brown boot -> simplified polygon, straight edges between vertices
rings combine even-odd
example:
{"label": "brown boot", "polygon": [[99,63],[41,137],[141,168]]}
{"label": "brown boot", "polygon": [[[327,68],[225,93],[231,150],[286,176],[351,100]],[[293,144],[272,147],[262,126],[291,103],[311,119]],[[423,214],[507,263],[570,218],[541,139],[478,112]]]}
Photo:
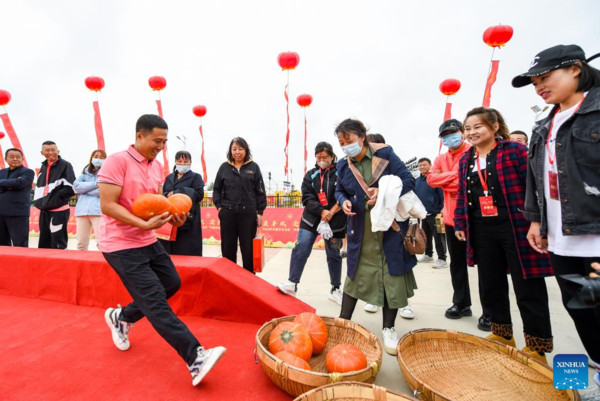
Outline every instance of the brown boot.
{"label": "brown boot", "polygon": [[492,333],[486,337],[489,340],[498,342],[512,347],[517,347],[513,335],[512,324],[500,324],[492,322],[491,325]]}
{"label": "brown boot", "polygon": [[545,354],[548,352],[552,352],[553,348],[553,338],[544,338],[536,337],[526,333],[524,333],[526,345],[522,351],[527,354],[548,366],[548,362]]}

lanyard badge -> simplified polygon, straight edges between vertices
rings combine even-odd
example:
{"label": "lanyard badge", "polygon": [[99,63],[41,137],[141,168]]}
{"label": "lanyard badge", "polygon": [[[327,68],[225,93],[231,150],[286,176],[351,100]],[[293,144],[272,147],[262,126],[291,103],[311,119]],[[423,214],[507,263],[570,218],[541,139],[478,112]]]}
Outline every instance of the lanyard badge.
{"label": "lanyard badge", "polygon": [[321,168],[320,171],[320,182],[321,184],[320,191],[318,194],[318,198],[322,206],[327,206],[328,204],[327,195],[323,191],[323,185],[325,176],[324,175],[330,167],[328,167],[324,172]]}
{"label": "lanyard badge", "polygon": [[[493,197],[488,196],[488,187],[487,180],[489,174],[486,174],[487,170],[482,174],[481,172],[479,155],[477,152],[475,153],[477,168],[477,170],[480,180],[485,196],[479,197],[481,211],[482,217],[491,217],[498,216],[498,210],[494,203]],[[496,144],[494,148],[498,145]]]}

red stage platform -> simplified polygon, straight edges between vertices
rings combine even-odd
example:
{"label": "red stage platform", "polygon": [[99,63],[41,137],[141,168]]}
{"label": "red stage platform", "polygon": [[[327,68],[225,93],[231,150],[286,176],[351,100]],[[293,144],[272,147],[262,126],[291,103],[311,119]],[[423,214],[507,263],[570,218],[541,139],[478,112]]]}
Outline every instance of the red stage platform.
{"label": "red stage platform", "polygon": [[158,335],[146,320],[140,321],[131,331],[131,349],[123,353],[114,347],[103,317],[104,309],[117,303],[126,304],[130,299],[118,278],[99,252],[44,250],[0,247],[0,318],[4,325],[0,333],[0,398],[4,399],[188,399],[200,397],[204,400],[256,399],[283,400],[291,398],[274,385],[254,362],[254,337],[260,325],[272,318],[315,310],[297,299],[283,295],[273,286],[226,260],[214,258],[172,257],[182,278],[182,289],[169,303],[206,348],[223,344],[229,351],[199,387],[193,387],[185,365],[176,353]]}

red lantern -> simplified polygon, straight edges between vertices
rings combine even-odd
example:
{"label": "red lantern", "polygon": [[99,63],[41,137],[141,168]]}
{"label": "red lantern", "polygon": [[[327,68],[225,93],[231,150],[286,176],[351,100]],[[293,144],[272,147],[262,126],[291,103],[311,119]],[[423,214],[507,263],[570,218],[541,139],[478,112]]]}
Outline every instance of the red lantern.
{"label": "red lantern", "polygon": [[0,90],[0,106],[6,106],[10,101],[11,100],[11,96],[9,92],[5,90]]}
{"label": "red lantern", "polygon": [[299,64],[300,58],[298,54],[294,52],[283,52],[278,55],[278,63],[283,70],[292,70],[296,68]]}
{"label": "red lantern", "polygon": [[0,140],[4,138],[5,137],[5,133],[1,132],[0,133]]}
{"label": "red lantern", "polygon": [[483,36],[483,40],[488,46],[493,47],[500,47],[504,46],[508,42],[509,42],[513,35],[513,28],[507,25],[498,25],[489,28],[484,32]]}
{"label": "red lantern", "polygon": [[102,90],[105,86],[105,82],[101,77],[97,77],[93,76],[85,79],[85,84],[88,89],[92,91],[98,92]]}
{"label": "red lantern", "polygon": [[304,107],[309,107],[311,104],[313,100],[312,96],[308,94],[303,94],[297,97],[297,102],[299,106]]}
{"label": "red lantern", "polygon": [[160,76],[154,76],[150,78],[148,82],[150,87],[155,91],[160,91],[164,89],[166,87],[167,83],[165,78]]}
{"label": "red lantern", "polygon": [[445,95],[449,96],[454,95],[460,90],[461,86],[461,84],[459,80],[455,79],[447,79],[443,81],[442,82],[439,87],[440,91]]}
{"label": "red lantern", "polygon": [[207,110],[206,106],[202,105],[198,105],[198,106],[193,107],[193,112],[195,116],[199,117],[203,117],[206,115],[207,111]]}

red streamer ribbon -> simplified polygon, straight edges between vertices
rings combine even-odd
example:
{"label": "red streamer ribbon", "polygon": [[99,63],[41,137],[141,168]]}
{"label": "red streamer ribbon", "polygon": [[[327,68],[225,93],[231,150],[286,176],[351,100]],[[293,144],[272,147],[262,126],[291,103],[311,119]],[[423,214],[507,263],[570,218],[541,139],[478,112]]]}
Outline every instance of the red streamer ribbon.
{"label": "red streamer ribbon", "polygon": [[101,117],[98,100],[93,102],[94,114],[94,121],[98,147],[97,149],[106,150],[105,145]]}
{"label": "red streamer ribbon", "polygon": [[28,167],[27,161],[26,160],[24,151],[19,141],[13,126],[7,113],[3,114],[0,114],[0,118],[3,122],[6,131],[12,143],[13,147],[17,148],[23,152],[23,166]]}
{"label": "red streamer ribbon", "polygon": [[451,119],[451,115],[452,103],[448,102],[446,104],[444,117],[444,121]]}
{"label": "red streamer ribbon", "polygon": [[288,155],[288,151],[290,132],[289,123],[290,125],[289,106],[289,99],[287,91],[289,85],[289,81],[287,85],[286,83],[284,94],[286,102],[287,125],[286,140],[286,144],[284,150],[286,160],[285,161],[284,175],[288,176],[287,175],[288,171],[288,162],[289,160]]}
{"label": "red streamer ribbon", "polygon": [[486,85],[483,101],[483,107],[487,108],[490,107],[491,95],[492,86],[496,81],[499,65],[500,60],[494,60],[490,63],[492,63],[490,73]]}
{"label": "red streamer ribbon", "polygon": [[[164,175],[165,177],[169,175],[170,173],[167,154],[167,144],[165,143],[163,151],[163,159]],[[160,99],[156,100],[158,111],[159,116],[164,119],[161,101]]]}
{"label": "red streamer ribbon", "polygon": [[202,141],[201,163],[202,164],[204,185],[205,184],[207,183],[207,171],[205,159],[204,140],[203,134],[202,125],[200,125],[199,129]]}
{"label": "red streamer ribbon", "polygon": [[5,168],[5,163],[4,159],[3,152],[1,145],[0,146],[0,168],[3,169]]}
{"label": "red streamer ribbon", "polygon": [[307,147],[307,125],[306,110],[304,107],[305,130],[304,139],[304,173],[306,176],[307,168],[307,154],[308,156]]}

